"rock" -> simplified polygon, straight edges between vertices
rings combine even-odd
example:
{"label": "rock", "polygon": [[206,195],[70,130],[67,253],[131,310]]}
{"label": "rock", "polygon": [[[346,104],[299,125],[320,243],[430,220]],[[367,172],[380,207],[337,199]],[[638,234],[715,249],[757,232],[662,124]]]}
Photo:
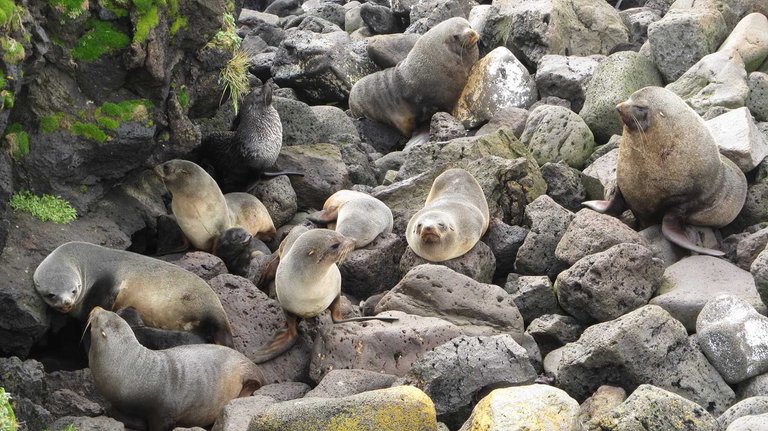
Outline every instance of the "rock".
{"label": "rock", "polygon": [[305,383],[299,382],[286,382],[282,383],[270,384],[261,387],[252,395],[259,396],[269,397],[277,401],[287,401],[304,397],[311,389],[310,386]]}
{"label": "rock", "polygon": [[498,0],[492,4],[499,9],[502,26],[496,29],[496,34],[507,40],[506,46],[516,52],[522,52],[520,60],[529,66],[535,66],[545,54],[583,56],[594,54],[606,54],[616,45],[628,41],[628,32],[616,10],[606,3],[587,0],[572,2],[556,0],[531,0],[524,2],[505,0]]}
{"label": "rock", "polygon": [[598,61],[591,57],[566,56],[558,55],[544,55],[538,63],[535,76],[536,86],[541,97],[556,96],[569,101],[574,112],[579,112],[584,104],[586,89],[589,82],[597,69]]}
{"label": "rock", "polygon": [[764,228],[754,233],[748,235],[738,243],[736,251],[736,265],[743,269],[749,270],[752,264],[757,258],[757,257],[768,245],[768,228]]}
{"label": "rock", "polygon": [[392,375],[365,370],[357,370],[353,369],[347,370],[332,370],[324,376],[317,386],[306,394],[306,398],[342,398],[361,393],[375,390],[384,389],[393,386],[398,378]]}
{"label": "rock", "polygon": [[275,0],[266,7],[264,11],[266,13],[275,15],[279,17],[288,17],[292,15],[298,15],[303,13],[300,2],[297,0]]}
{"label": "rock", "polygon": [[768,303],[768,251],[763,250],[753,262],[750,268],[750,272],[753,276],[758,293],[764,303]]}
{"label": "rock", "polygon": [[489,327],[498,332],[511,333],[518,341],[523,332],[523,320],[511,297],[498,286],[480,283],[440,265],[424,264],[411,269],[396,286],[385,295],[375,307],[374,313],[378,314],[387,311],[398,311],[426,317],[438,317],[460,326]]}
{"label": "rock", "polygon": [[661,283],[664,269],[660,261],[654,258],[651,251],[642,245],[627,243],[622,243],[612,247],[605,251],[586,256],[558,275],[555,286],[559,303],[564,310],[582,322],[589,323],[595,320],[603,322],[617,318],[646,304]]}
{"label": "rock", "polygon": [[[90,410],[96,411],[98,409],[91,402],[96,403],[102,411],[106,410],[109,406],[109,402],[100,395],[97,390],[91,373],[89,367],[84,369],[72,371],[56,371],[46,374],[45,381],[49,400],[45,402],[53,410],[57,410],[55,406],[50,402],[50,398],[56,393],[63,393],[66,397],[60,407],[68,408],[76,407],[69,403],[70,396],[80,404]],[[77,416],[85,414],[80,412],[76,413],[70,413],[56,414],[59,416],[64,416],[68,415]],[[92,416],[96,416],[102,413],[97,413]]]}
{"label": "rock", "polygon": [[365,28],[365,24],[361,16],[361,4],[355,0],[346,3],[347,9],[345,15],[345,21],[344,30],[348,33],[353,34],[354,32]]}
{"label": "rock", "polygon": [[549,162],[563,161],[571,167],[579,169],[583,168],[585,162],[594,149],[595,143],[593,135],[589,128],[581,118],[571,110],[558,106],[544,105],[536,108],[529,115],[521,140],[530,150],[540,165]]}
{"label": "rock", "polygon": [[105,409],[97,403],[86,398],[69,389],[60,389],[50,394],[47,401],[46,405],[51,414],[56,417],[69,416],[87,416],[91,417],[105,414]]}
{"label": "rock", "polygon": [[602,384],[610,384],[632,391],[642,384],[656,385],[697,403],[716,415],[722,413],[732,402],[734,393],[687,334],[683,325],[658,306],[648,305],[609,322],[600,323],[587,328],[577,342],[567,344],[563,349],[557,376],[558,386],[579,400],[587,397]]}
{"label": "rock", "polygon": [[33,359],[23,361],[16,356],[8,358],[0,358],[0,386],[15,399],[26,398],[37,404],[43,404],[47,390],[47,386],[45,380],[45,372],[41,363]]}
{"label": "rock", "polygon": [[415,386],[424,391],[434,401],[438,419],[451,425],[463,423],[470,414],[473,400],[487,387],[531,385],[536,377],[536,372],[531,364],[526,351],[509,334],[490,337],[459,337],[439,346],[427,353],[414,364],[406,376],[406,382]]}
{"label": "rock", "polygon": [[374,167],[369,158],[363,145],[359,141],[355,143],[341,143],[340,148],[343,162],[347,168],[349,181],[350,183],[373,187],[378,184]]}
{"label": "rock", "polygon": [[218,257],[206,252],[200,251],[185,252],[187,253],[162,256],[161,260],[167,261],[195,274],[202,279],[207,281],[219,275],[227,273],[227,269],[223,261]]}
{"label": "rock", "polygon": [[359,134],[353,120],[340,108],[333,106],[311,106],[313,112],[317,117],[323,131],[323,143],[344,144],[360,142]]}
{"label": "rock", "polygon": [[[616,187],[616,172],[618,161],[618,148],[613,148],[606,153],[600,156],[583,170],[583,174],[589,177],[597,179],[604,188],[604,196],[611,196]],[[611,144],[609,143],[595,151],[596,154],[601,148],[608,147]],[[616,138],[618,135],[614,135]]]}
{"label": "rock", "polygon": [[460,335],[494,335],[497,331],[485,326],[457,326],[440,318],[415,316],[395,311],[390,311],[380,315],[398,317],[398,321],[390,322],[375,321],[341,323],[324,327],[315,339],[310,372],[310,377],[318,383],[329,371],[336,369],[362,369],[400,376],[404,376],[415,362],[431,349]]}
{"label": "rock", "polygon": [[213,425],[211,431],[247,431],[252,418],[258,415],[271,405],[275,404],[279,401],[269,396],[260,395],[255,392],[253,396],[238,398],[232,400],[226,404]]}
{"label": "rock", "polygon": [[737,419],[746,416],[754,416],[768,413],[768,397],[764,396],[758,396],[745,399],[735,404],[717,418],[720,428],[724,430]]}
{"label": "rock", "polygon": [[325,137],[322,123],[315,113],[315,111],[306,103],[281,97],[273,97],[273,104],[280,117],[283,130],[283,146],[305,145],[312,144],[321,143]]}
{"label": "rock", "polygon": [[677,94],[700,115],[704,115],[708,110],[715,108],[722,108],[735,109],[745,106],[749,91],[747,83],[747,75],[743,62],[736,52],[717,52],[704,57],[689,69],[677,80],[665,87]]}
{"label": "rock", "polygon": [[459,431],[508,431],[543,430],[580,430],[578,403],[562,390],[547,385],[528,385],[494,390],[480,401],[475,407],[471,416]]}
{"label": "rock", "polygon": [[763,222],[768,221],[768,180],[764,179],[762,181],[748,185],[747,194],[744,206],[738,216],[729,226],[735,229],[742,229]]}
{"label": "rock", "polygon": [[768,155],[768,142],[763,137],[747,107],[740,107],[707,121],[706,123],[716,142],[722,155],[729,158],[744,172],[749,172],[759,165],[762,160]]}
{"label": "rock", "polygon": [[504,128],[508,129],[513,135],[519,139],[522,135],[529,113],[527,110],[520,108],[516,108],[512,107],[499,110],[486,124],[476,131],[476,136],[479,136],[496,133],[499,129]]}
{"label": "rock", "polygon": [[341,152],[337,146],[330,144],[317,144],[288,147],[282,147],[276,165],[278,170],[304,173],[302,177],[291,176],[291,184],[297,195],[297,203],[299,207],[321,208],[326,199],[335,192],[347,187],[348,177],[347,169],[341,158]]}
{"label": "rock", "polygon": [[627,243],[637,244],[647,247],[648,243],[643,237],[616,218],[590,210],[585,208],[579,211],[575,216],[560,240],[555,251],[556,257],[571,266],[583,258],[590,255],[604,251],[618,244]]}
{"label": "rock", "polygon": [[447,141],[466,136],[467,132],[463,125],[455,118],[449,114],[444,112],[437,112],[432,117],[430,121],[429,138],[432,141]]}
{"label": "rock", "polygon": [[604,385],[598,388],[594,393],[581,404],[579,416],[581,423],[590,428],[592,424],[599,421],[612,410],[625,401],[627,397],[626,393],[623,388]]}
{"label": "rock", "polygon": [[644,44],[648,39],[648,27],[653,23],[661,19],[661,15],[654,10],[648,7],[639,7],[623,10],[619,12],[623,22],[629,31],[629,42],[640,45]]}
{"label": "rock", "polygon": [[615,107],[619,103],[627,100],[632,93],[646,86],[663,86],[662,78],[653,62],[641,54],[629,51],[613,53],[605,60],[598,65],[593,77],[588,86],[584,105],[579,114],[591,130],[597,143],[606,143],[612,135],[622,133],[623,125]]}
{"label": "rock", "polygon": [[709,431],[715,431],[719,429],[715,418],[699,405],[676,394],[655,386],[645,384],[639,386],[624,402],[614,409],[610,413],[594,423],[590,424],[589,430],[620,430],[651,429],[661,431],[694,430]]}
{"label": "rock", "polygon": [[[249,281],[241,277],[225,274],[212,279],[208,282],[221,301],[228,316],[232,327],[235,349],[250,357],[269,344],[277,333],[285,328],[285,319],[283,311],[278,302],[269,298]],[[302,332],[300,325],[299,336],[296,346],[274,359],[260,365],[265,377],[266,382],[271,383],[306,379],[312,342],[310,336]]]}
{"label": "rock", "polygon": [[702,309],[696,321],[697,338],[702,351],[727,382],[737,383],[768,371],[768,359],[765,354],[768,334],[768,317],[762,316],[746,300],[730,295],[723,295],[709,301]]}
{"label": "rock", "polygon": [[768,58],[768,18],[763,14],[755,12],[748,15],[742,18],[730,34],[718,49],[718,51],[734,51],[738,52],[745,64],[746,69],[749,73],[757,70],[760,65]]}
{"label": "rock", "polygon": [[563,208],[547,196],[541,196],[525,207],[526,224],[530,226],[530,230],[518,252],[515,262],[516,272],[526,275],[547,275],[551,278],[555,278],[558,273],[566,267],[555,255],[555,250],[557,246],[574,216],[571,212]]}
{"label": "rock", "polygon": [[556,296],[552,287],[552,283],[547,276],[523,276],[513,273],[507,277],[504,290],[510,294],[524,321],[529,323],[541,316],[548,314],[554,314],[560,312]]}
{"label": "rock", "polygon": [[582,181],[582,174],[577,170],[570,167],[562,161],[557,163],[544,163],[541,167],[542,176],[547,184],[547,195],[560,205],[571,211],[578,211],[581,207],[581,203],[587,200],[586,190]]}
{"label": "rock", "polygon": [[343,5],[330,2],[316,2],[308,1],[302,5],[302,7],[310,17],[319,17],[332,23],[341,28],[343,28],[345,24],[345,19],[346,11]]}
{"label": "rock", "polygon": [[485,244],[489,246],[494,256],[496,264],[496,268],[493,276],[493,280],[503,279],[514,270],[514,263],[518,250],[522,245],[528,233],[526,228],[519,226],[511,226],[496,218],[491,218],[486,234],[481,239]]}
{"label": "rock", "polygon": [[768,121],[768,74],[760,72],[751,72],[748,76],[749,95],[746,102],[749,109],[757,121]]}
{"label": "rock", "polygon": [[718,11],[704,8],[696,10],[675,10],[665,15],[662,19],[651,24],[648,28],[648,37],[654,62],[663,76],[665,82],[669,83],[677,80],[696,63],[705,56],[716,51],[717,47],[724,41],[727,35],[727,28],[722,16]]}
{"label": "rock", "polygon": [[762,414],[760,415],[751,415],[742,417],[735,420],[725,431],[759,431],[764,428],[765,422],[768,418],[768,414]]}
{"label": "rock", "polygon": [[261,179],[249,188],[248,192],[254,195],[263,203],[271,217],[274,224],[277,227],[284,225],[293,218],[298,209],[297,198],[288,176],[281,175],[276,177],[268,179]]}
{"label": "rock", "polygon": [[766,313],[766,307],[762,302],[755,286],[755,282],[749,273],[724,260],[708,256],[698,255],[687,257],[667,268],[664,272],[664,280],[655,296],[650,302],[663,308],[678,320],[682,322],[689,332],[696,332],[696,319],[707,302],[723,294],[736,295],[748,302],[762,313]]}
{"label": "rock", "polygon": [[110,417],[103,416],[93,417],[85,417],[67,416],[65,417],[61,417],[51,424],[49,429],[52,431],[64,431],[68,429],[75,429],[79,431],[123,431],[127,428],[122,423]]}
{"label": "rock", "polygon": [[420,36],[419,34],[407,33],[409,34],[402,34],[379,35],[369,38],[367,46],[367,53],[371,60],[381,68],[393,67],[398,63],[404,59],[413,47]]}
{"label": "rock", "polygon": [[459,17],[466,18],[475,2],[470,0],[429,0],[415,2],[410,9],[409,20],[411,23],[405,31],[407,33],[418,33],[423,34],[433,27],[441,22],[454,17]]}
{"label": "rock", "polygon": [[398,29],[398,23],[391,9],[387,7],[370,3],[363,3],[361,6],[360,13],[361,17],[367,26],[376,34],[385,34],[396,33]]}
{"label": "rock", "polygon": [[437,427],[434,405],[427,395],[412,386],[400,386],[392,388],[371,391],[342,398],[305,398],[271,405],[254,417],[248,428],[249,431],[293,431],[315,429],[319,430],[348,428],[363,431],[385,430],[394,431],[434,431]]}
{"label": "rock", "polygon": [[372,295],[386,291],[396,285],[400,279],[399,262],[407,245],[403,237],[390,233],[386,236],[381,236],[365,247],[348,253],[346,257],[338,266],[342,276],[342,290],[347,293],[357,298],[366,298]]}
{"label": "rock", "polygon": [[532,336],[541,350],[542,355],[546,357],[549,353],[561,347],[570,342],[576,342],[585,328],[573,317],[559,314],[547,314],[532,320],[526,329],[526,333]]}
{"label": "rock", "polygon": [[[492,251],[488,245],[479,240],[472,249],[464,255],[451,259],[447,261],[439,262],[438,265],[447,267],[458,273],[482,283],[491,283],[495,269],[495,258]],[[411,248],[407,247],[400,260],[399,267],[400,274],[404,275],[412,269],[420,265],[434,263],[415,254]]]}
{"label": "rock", "polygon": [[505,47],[497,47],[481,59],[472,67],[466,84],[459,98],[453,111],[453,116],[463,123],[466,128],[475,128],[492,118],[499,110],[510,107],[527,108],[537,100],[536,84],[522,63]]}
{"label": "rock", "polygon": [[742,400],[758,396],[765,396],[768,392],[768,374],[762,374],[748,379],[736,385],[737,391],[737,399]]}

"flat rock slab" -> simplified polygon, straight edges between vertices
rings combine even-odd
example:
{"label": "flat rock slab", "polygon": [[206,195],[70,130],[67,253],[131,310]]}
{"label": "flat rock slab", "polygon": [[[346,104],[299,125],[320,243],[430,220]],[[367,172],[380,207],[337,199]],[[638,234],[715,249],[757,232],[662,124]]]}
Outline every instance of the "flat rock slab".
{"label": "flat rock slab", "polygon": [[[466,276],[483,283],[491,283],[496,267],[496,259],[490,247],[482,241],[478,241],[472,249],[463,255],[449,260],[440,262],[435,264],[449,268],[458,273]],[[404,275],[414,268],[421,265],[433,263],[419,256],[409,247],[407,247],[401,258],[399,265],[400,274]]]}

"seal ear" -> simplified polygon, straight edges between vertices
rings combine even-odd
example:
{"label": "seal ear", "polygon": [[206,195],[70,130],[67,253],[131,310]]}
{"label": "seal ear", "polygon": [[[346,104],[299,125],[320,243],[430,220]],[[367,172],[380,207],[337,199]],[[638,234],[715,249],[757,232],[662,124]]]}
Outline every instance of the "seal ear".
{"label": "seal ear", "polygon": [[271,105],[272,101],[273,92],[272,87],[269,82],[268,80],[264,85],[263,83],[263,89],[262,94],[264,105],[267,106]]}

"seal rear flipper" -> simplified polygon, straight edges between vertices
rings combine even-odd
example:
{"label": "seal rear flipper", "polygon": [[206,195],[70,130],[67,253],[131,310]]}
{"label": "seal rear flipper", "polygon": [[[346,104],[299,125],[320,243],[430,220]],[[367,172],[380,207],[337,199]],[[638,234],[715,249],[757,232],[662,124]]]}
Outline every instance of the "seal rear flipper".
{"label": "seal rear flipper", "polygon": [[354,322],[375,320],[384,321],[396,321],[400,319],[394,317],[383,317],[369,316],[357,317],[342,319],[340,301],[341,296],[339,294],[334,300],[329,307],[331,313],[331,317],[334,324],[339,323]]}
{"label": "seal rear flipper", "polygon": [[594,200],[582,202],[582,205],[595,211],[600,213],[618,216],[625,210],[628,208],[623,196],[617,187],[615,194],[608,200]]}
{"label": "seal rear flipper", "polygon": [[254,363],[259,364],[273,359],[289,350],[296,342],[298,338],[298,318],[292,314],[286,312],[286,329],[277,335],[275,337],[268,347],[257,352],[250,358]]}
{"label": "seal rear flipper", "polygon": [[338,211],[328,211],[324,210],[310,215],[305,218],[318,226],[326,226],[331,223],[337,220]]}
{"label": "seal rear flipper", "polygon": [[678,215],[669,212],[664,215],[662,223],[662,233],[665,238],[671,242],[681,247],[698,253],[717,257],[724,256],[724,252],[717,250],[701,247],[695,244],[688,236],[686,226]]}

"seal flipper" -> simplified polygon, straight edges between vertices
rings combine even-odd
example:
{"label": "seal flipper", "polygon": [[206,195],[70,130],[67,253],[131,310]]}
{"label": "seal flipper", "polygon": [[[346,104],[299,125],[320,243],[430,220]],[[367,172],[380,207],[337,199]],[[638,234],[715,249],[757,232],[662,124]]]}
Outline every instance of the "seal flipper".
{"label": "seal flipper", "polygon": [[671,212],[667,212],[664,216],[662,222],[662,233],[665,238],[671,242],[681,247],[701,254],[719,257],[725,255],[725,253],[721,251],[698,246],[691,241],[687,234],[686,226],[680,216]]}
{"label": "seal flipper", "polygon": [[286,329],[277,335],[275,337],[268,347],[257,352],[250,358],[254,363],[259,364],[273,359],[289,350],[296,342],[298,338],[298,317],[288,312],[285,312],[286,318]]}
{"label": "seal flipper", "polygon": [[318,226],[326,226],[331,223],[337,220],[338,214],[338,207],[330,210],[323,210],[316,213],[310,215],[305,218]]}
{"label": "seal flipper", "polygon": [[617,187],[613,196],[608,200],[594,200],[582,202],[582,206],[589,208],[597,212],[616,216],[620,215],[623,211],[627,209],[628,207],[621,192]]}
{"label": "seal flipper", "polygon": [[364,321],[377,320],[382,321],[386,321],[390,322],[400,320],[395,317],[381,317],[371,316],[355,317],[346,319],[342,319],[340,301],[341,296],[339,294],[334,300],[329,307],[331,313],[331,317],[334,324],[339,323],[353,322]]}

